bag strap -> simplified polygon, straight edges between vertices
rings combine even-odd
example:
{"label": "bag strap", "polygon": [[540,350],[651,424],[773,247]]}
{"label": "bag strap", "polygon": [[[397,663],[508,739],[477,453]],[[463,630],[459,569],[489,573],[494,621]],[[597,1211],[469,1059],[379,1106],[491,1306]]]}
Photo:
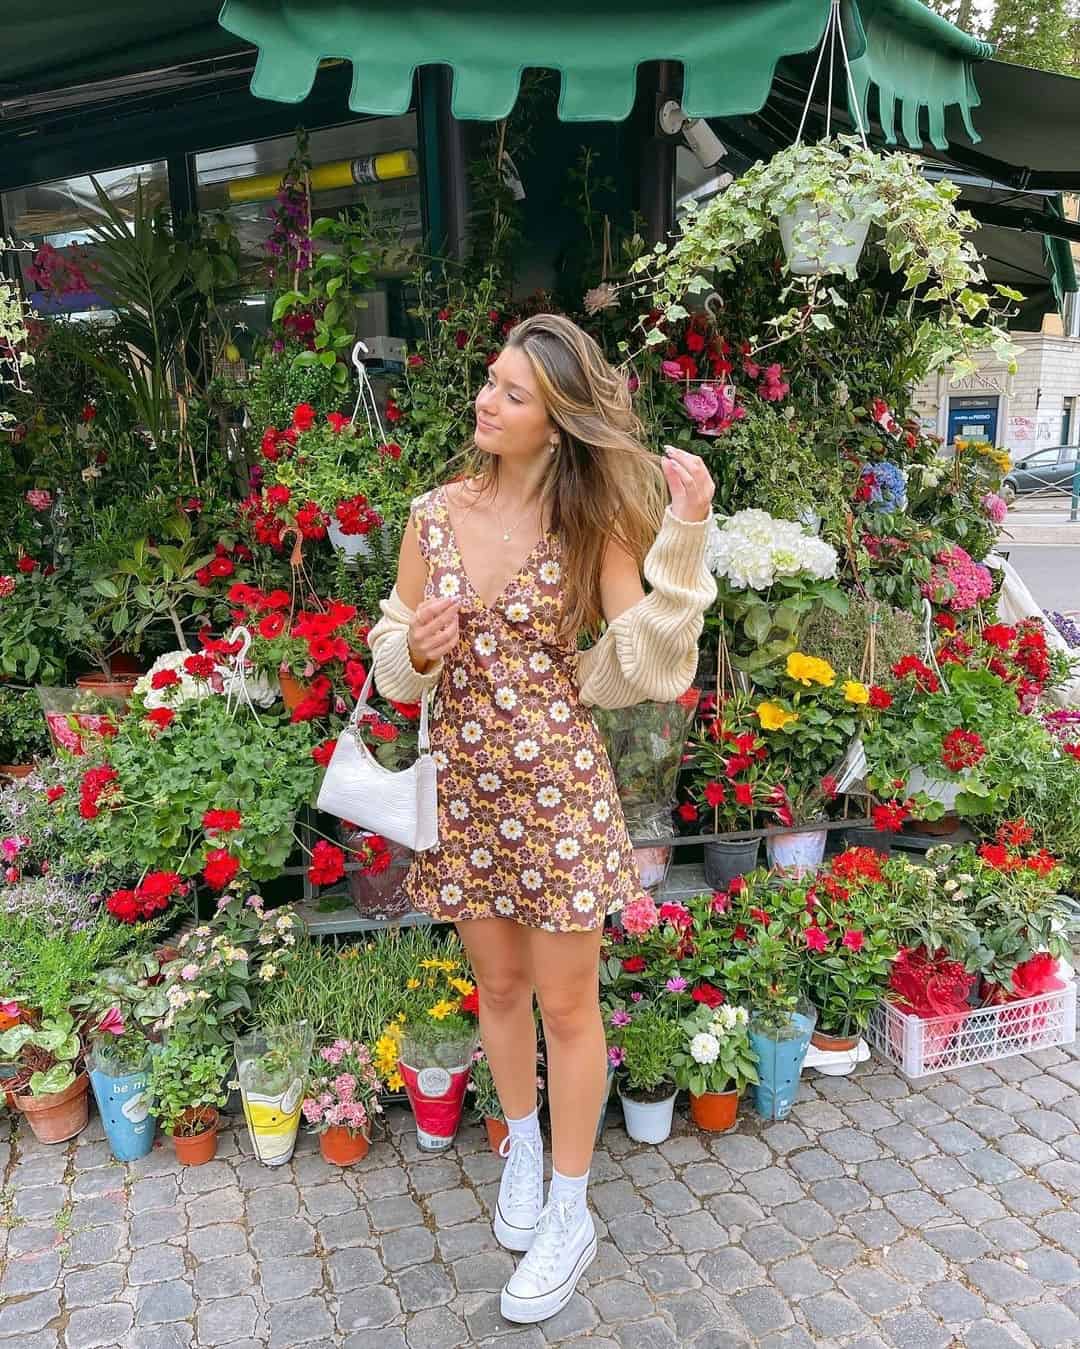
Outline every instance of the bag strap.
{"label": "bag strap", "polygon": [[[361,693],[354,708],[349,725],[354,728],[363,714],[378,715],[369,703],[368,699],[374,683],[374,663],[370,667]],[[430,750],[429,727],[429,690],[425,690],[422,695],[420,704],[421,708],[418,741],[418,749],[425,753]]]}

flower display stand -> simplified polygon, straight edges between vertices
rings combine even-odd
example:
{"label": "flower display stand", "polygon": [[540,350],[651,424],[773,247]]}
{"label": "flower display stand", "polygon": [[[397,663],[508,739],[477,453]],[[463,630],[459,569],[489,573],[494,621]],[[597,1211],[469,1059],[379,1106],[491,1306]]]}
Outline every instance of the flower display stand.
{"label": "flower display stand", "polygon": [[1071,978],[1064,988],[1025,999],[970,1010],[963,1014],[923,1018],[905,1012],[886,1000],[876,1008],[866,1033],[877,1055],[896,1065],[909,1079],[996,1061],[1074,1042],[1076,1035],[1076,983]]}

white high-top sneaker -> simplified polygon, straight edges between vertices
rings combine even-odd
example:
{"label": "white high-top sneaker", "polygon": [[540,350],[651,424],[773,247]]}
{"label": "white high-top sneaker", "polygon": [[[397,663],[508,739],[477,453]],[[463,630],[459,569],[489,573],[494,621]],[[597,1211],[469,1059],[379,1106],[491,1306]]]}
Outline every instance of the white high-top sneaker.
{"label": "white high-top sneaker", "polygon": [[511,1133],[501,1143],[498,1154],[507,1160],[503,1170],[493,1226],[496,1238],[504,1248],[515,1251],[527,1251],[532,1244],[536,1223],[543,1205],[543,1148],[539,1133],[535,1138]]}
{"label": "white high-top sneaker", "polygon": [[501,1314],[507,1320],[519,1323],[537,1323],[556,1315],[570,1300],[580,1277],[596,1256],[597,1240],[593,1221],[584,1200],[576,1203],[549,1200],[537,1220],[533,1242],[501,1294]]}

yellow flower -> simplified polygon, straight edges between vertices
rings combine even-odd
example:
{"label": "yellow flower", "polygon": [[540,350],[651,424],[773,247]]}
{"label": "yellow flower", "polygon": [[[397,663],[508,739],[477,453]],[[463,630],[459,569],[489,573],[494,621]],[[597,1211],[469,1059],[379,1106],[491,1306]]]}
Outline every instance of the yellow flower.
{"label": "yellow flower", "polygon": [[835,671],[827,661],[797,652],[793,652],[787,657],[786,672],[789,677],[806,686],[816,683],[829,688],[834,684],[836,677]]}
{"label": "yellow flower", "polygon": [[431,957],[425,959],[420,962],[421,968],[425,969],[442,971],[450,973],[458,968],[458,962],[445,959]]}
{"label": "yellow flower", "polygon": [[351,960],[359,958],[359,950],[355,945],[341,949],[338,954],[340,959],[345,960]]}
{"label": "yellow flower", "polygon": [[798,715],[787,711],[778,704],[771,702],[762,702],[755,711],[764,730],[782,730],[786,725],[798,721]]}
{"label": "yellow flower", "polygon": [[448,982],[454,990],[463,996],[467,996],[475,991],[475,985],[466,979],[460,978],[450,978]]}
{"label": "yellow flower", "polygon": [[427,1014],[434,1019],[441,1021],[451,1014],[458,1010],[458,1003],[445,1000],[441,1000],[432,1007],[429,1008]]}
{"label": "yellow flower", "polygon": [[386,1083],[388,1090],[395,1092],[402,1090],[405,1084],[401,1074],[395,1071],[387,1077]]}
{"label": "yellow flower", "polygon": [[848,680],[842,685],[845,700],[850,703],[861,705],[867,704],[869,700],[869,690],[866,685],[858,681]]}
{"label": "yellow flower", "polygon": [[407,981],[407,989],[411,991],[420,987],[420,980],[412,978]]}

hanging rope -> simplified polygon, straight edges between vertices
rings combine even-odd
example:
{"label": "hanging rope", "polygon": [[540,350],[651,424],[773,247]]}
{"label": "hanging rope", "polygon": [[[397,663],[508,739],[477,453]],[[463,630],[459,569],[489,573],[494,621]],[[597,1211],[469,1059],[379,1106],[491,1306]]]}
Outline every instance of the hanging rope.
{"label": "hanging rope", "polygon": [[837,44],[840,48],[850,106],[854,116],[856,127],[864,149],[869,148],[860,108],[856,92],[843,31],[839,0],[832,0],[829,16],[819,49],[817,60],[798,127],[795,144],[801,143],[805,126],[827,49],[829,53],[829,62],[827,74],[827,94],[825,138],[831,138],[831,130],[836,54]]}
{"label": "hanging rope", "polygon": [[369,354],[369,349],[361,339],[354,344],[351,357],[352,363],[357,373],[358,393],[350,424],[355,427],[359,411],[363,409],[369,436],[373,442],[380,445],[386,442],[387,436],[381,420],[377,402],[368,371],[361,356]]}
{"label": "hanging rope", "polygon": [[227,639],[230,643],[239,640],[241,644],[240,650],[231,657],[226,687],[226,710],[228,715],[234,716],[241,706],[241,702],[245,703],[257,722],[260,720],[248,686],[246,674],[247,654],[253,641],[251,631],[242,624],[231,630]]}

